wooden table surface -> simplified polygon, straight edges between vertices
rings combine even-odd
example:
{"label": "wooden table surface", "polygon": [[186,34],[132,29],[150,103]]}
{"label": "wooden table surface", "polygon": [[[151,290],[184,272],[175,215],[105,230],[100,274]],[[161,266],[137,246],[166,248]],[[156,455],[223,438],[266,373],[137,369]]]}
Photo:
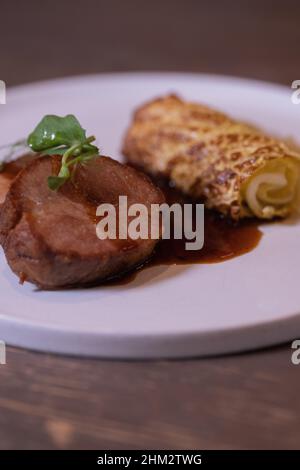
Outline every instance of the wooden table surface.
{"label": "wooden table surface", "polygon": [[[299,448],[300,401],[298,395],[300,380],[300,367],[292,366],[290,344],[252,353],[218,358],[177,361],[129,362],[61,357],[8,348],[6,366],[0,366],[0,449],[52,449],[107,449],[154,448],[167,449],[190,448]],[[232,1],[153,0],[147,3],[136,0],[86,0],[36,1],[2,0],[0,6],[0,76],[9,86],[30,81],[83,73],[128,70],[174,70],[219,73],[262,79],[288,84],[300,77],[299,57],[300,31],[300,3],[296,1]]]}

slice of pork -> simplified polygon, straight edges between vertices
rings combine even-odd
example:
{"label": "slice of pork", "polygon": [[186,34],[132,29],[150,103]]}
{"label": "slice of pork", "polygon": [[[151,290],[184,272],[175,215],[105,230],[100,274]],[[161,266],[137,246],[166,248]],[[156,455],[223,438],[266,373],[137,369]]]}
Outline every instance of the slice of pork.
{"label": "slice of pork", "polygon": [[102,203],[112,203],[118,212],[119,195],[128,196],[128,205],[135,203],[142,203],[150,210],[151,204],[160,204],[165,201],[162,193],[145,175],[108,157],[99,157],[85,165],[78,166],[74,174],[74,178],[66,183],[56,192],[50,190],[47,185],[47,177],[58,172],[61,156],[47,157],[43,156],[30,163],[14,179],[6,196],[5,201],[0,210],[0,242],[3,247],[7,261],[13,272],[23,280],[31,282],[44,289],[50,289],[79,286],[97,283],[122,274],[143,263],[151,254],[158,240],[147,239],[101,240],[96,235],[96,209]]}

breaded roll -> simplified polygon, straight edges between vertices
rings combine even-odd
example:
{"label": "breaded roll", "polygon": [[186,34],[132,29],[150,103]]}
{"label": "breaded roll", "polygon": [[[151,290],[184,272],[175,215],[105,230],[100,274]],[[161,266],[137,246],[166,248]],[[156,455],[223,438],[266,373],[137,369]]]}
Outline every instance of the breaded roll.
{"label": "breaded roll", "polygon": [[300,206],[300,153],[288,147],[284,142],[273,138],[244,123],[236,121],[224,114],[202,105],[183,101],[176,96],[170,95],[150,102],[144,105],[135,112],[132,124],[125,137],[123,151],[128,161],[143,168],[147,173],[164,175],[177,187],[190,196],[204,200],[208,208],[214,209],[235,220],[253,216],[264,219],[270,219],[274,217],[286,217],[296,207]]}

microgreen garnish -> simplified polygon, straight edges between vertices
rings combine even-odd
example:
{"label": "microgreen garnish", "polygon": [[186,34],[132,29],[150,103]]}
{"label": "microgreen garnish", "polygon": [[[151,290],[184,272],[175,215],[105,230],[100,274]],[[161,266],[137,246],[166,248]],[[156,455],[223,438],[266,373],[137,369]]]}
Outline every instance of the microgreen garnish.
{"label": "microgreen garnish", "polygon": [[27,142],[32,151],[41,153],[43,155],[62,155],[61,166],[58,176],[48,176],[48,185],[50,189],[55,190],[59,189],[71,176],[70,167],[80,163],[85,163],[99,155],[99,149],[91,143],[95,140],[95,136],[86,137],[86,132],[81,126],[75,116],[69,115],[62,117],[51,115],[46,115],[40,122],[32,133],[28,137]]}
{"label": "microgreen garnish", "polygon": [[95,141],[95,136],[86,137],[86,132],[81,126],[79,122],[74,115],[68,115],[64,117],[60,117],[55,115],[46,115],[39,123],[34,130],[29,136],[27,140],[21,140],[12,145],[2,147],[9,147],[9,153],[4,157],[0,163],[0,171],[2,170],[6,162],[10,160],[18,149],[28,147],[33,151],[43,155],[62,155],[60,171],[57,176],[48,176],[48,187],[52,190],[58,190],[72,175],[71,167],[75,169],[77,164],[84,164],[95,157],[99,155],[99,148],[91,143]]}

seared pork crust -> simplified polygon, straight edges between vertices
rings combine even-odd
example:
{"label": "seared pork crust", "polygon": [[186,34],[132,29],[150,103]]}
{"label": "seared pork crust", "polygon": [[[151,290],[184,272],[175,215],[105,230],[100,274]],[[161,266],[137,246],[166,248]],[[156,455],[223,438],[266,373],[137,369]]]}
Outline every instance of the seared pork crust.
{"label": "seared pork crust", "polygon": [[164,202],[163,195],[146,176],[129,167],[106,157],[97,158],[85,166],[78,166],[73,181],[69,181],[56,192],[50,190],[47,185],[47,176],[57,173],[61,156],[38,158],[21,171],[12,184],[0,211],[0,239],[9,265],[16,275],[31,282],[44,289],[51,289],[84,285],[99,282],[125,272],[142,263],[151,255],[157,240],[99,240],[96,234],[96,209],[100,203],[111,203],[118,209],[118,200],[120,194],[128,197],[128,204],[143,203],[149,208],[151,204]]}

